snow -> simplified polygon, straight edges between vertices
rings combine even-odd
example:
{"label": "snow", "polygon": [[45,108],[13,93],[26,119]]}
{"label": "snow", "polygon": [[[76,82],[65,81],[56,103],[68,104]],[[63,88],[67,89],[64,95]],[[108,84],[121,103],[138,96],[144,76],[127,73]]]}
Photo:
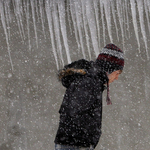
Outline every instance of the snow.
{"label": "snow", "polygon": [[0,77],[0,149],[20,149],[24,150],[37,149],[35,150],[53,149],[55,136],[59,122],[59,115],[58,111],[62,101],[65,90],[57,78],[58,70],[62,69],[64,65],[79,59],[95,60],[102,48],[108,43],[113,42],[125,52],[125,68],[119,79],[110,85],[110,94],[113,105],[109,107],[105,101],[105,91],[103,98],[103,117],[102,136],[96,150],[115,150],[119,149],[128,150],[145,150],[149,149],[150,143],[150,131],[149,127],[150,119],[149,102],[150,92],[150,64],[149,60],[150,48],[149,36],[150,30],[150,0],[68,0],[0,0],[0,7]]}

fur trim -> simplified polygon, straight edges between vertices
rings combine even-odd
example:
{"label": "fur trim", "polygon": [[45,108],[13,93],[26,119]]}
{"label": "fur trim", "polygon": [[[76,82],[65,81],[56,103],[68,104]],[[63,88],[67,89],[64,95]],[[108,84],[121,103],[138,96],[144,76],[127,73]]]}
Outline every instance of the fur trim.
{"label": "fur trim", "polygon": [[79,69],[69,68],[68,69],[64,69],[60,71],[58,75],[60,81],[63,77],[70,75],[72,75],[76,73],[83,75],[87,74],[85,73],[87,72],[83,69]]}

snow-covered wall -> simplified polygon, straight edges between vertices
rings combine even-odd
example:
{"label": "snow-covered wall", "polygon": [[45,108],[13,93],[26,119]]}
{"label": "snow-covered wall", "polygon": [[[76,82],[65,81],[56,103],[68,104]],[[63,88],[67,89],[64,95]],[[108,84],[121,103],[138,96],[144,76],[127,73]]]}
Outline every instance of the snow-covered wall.
{"label": "snow-covered wall", "polygon": [[112,106],[107,106],[105,100],[106,92],[103,96],[104,100],[102,136],[96,150],[148,150],[150,146],[150,131],[149,127],[150,115],[150,106],[149,102],[150,92],[150,64],[149,60],[150,50],[149,38],[150,28],[149,17],[150,11],[150,0],[69,0],[0,0],[0,97],[0,150],[52,150],[54,146],[53,140],[54,140],[58,125],[59,117],[58,111],[61,104],[65,89],[61,85],[57,78],[57,70],[61,69],[67,63],[83,58],[90,60],[95,60],[101,49],[108,43],[113,42],[125,52],[125,68],[118,81],[111,84],[110,89],[110,93],[113,104]]}

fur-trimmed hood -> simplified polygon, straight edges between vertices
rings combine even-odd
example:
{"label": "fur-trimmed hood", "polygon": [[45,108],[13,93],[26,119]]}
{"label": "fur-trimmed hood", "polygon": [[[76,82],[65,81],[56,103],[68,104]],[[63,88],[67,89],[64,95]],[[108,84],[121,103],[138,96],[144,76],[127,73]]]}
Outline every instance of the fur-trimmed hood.
{"label": "fur-trimmed hood", "polygon": [[60,70],[58,74],[58,77],[59,79],[62,83],[64,87],[68,88],[69,86],[75,79],[80,78],[84,76],[93,76],[99,78],[100,81],[101,79],[101,82],[106,83],[108,80],[108,78],[105,72],[101,71],[101,70],[98,65],[97,66],[94,62],[85,60],[83,59],[76,61],[70,64],[65,66],[64,69]]}
{"label": "fur-trimmed hood", "polygon": [[83,69],[82,69],[68,68],[67,69],[63,69],[60,71],[58,75],[60,81],[61,80],[63,80],[61,79],[67,76],[70,76],[76,74],[85,75],[87,72]]}

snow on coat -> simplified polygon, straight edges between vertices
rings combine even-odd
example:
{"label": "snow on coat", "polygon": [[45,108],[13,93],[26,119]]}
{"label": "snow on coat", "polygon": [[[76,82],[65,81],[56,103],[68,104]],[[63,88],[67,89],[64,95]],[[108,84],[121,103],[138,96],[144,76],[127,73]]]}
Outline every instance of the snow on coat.
{"label": "snow on coat", "polygon": [[59,111],[60,115],[60,119],[59,126],[56,136],[55,141],[56,144],[71,145],[84,147],[88,147],[91,145],[96,146],[98,142],[101,135],[102,108],[102,94],[105,88],[104,84],[108,81],[108,78],[105,72],[101,71],[99,67],[93,62],[91,62],[87,61],[83,59],[78,61],[77,61],[70,64],[64,67],[64,69],[60,71],[59,76],[59,78],[64,86],[66,87],[66,91],[63,100],[62,104]]}

